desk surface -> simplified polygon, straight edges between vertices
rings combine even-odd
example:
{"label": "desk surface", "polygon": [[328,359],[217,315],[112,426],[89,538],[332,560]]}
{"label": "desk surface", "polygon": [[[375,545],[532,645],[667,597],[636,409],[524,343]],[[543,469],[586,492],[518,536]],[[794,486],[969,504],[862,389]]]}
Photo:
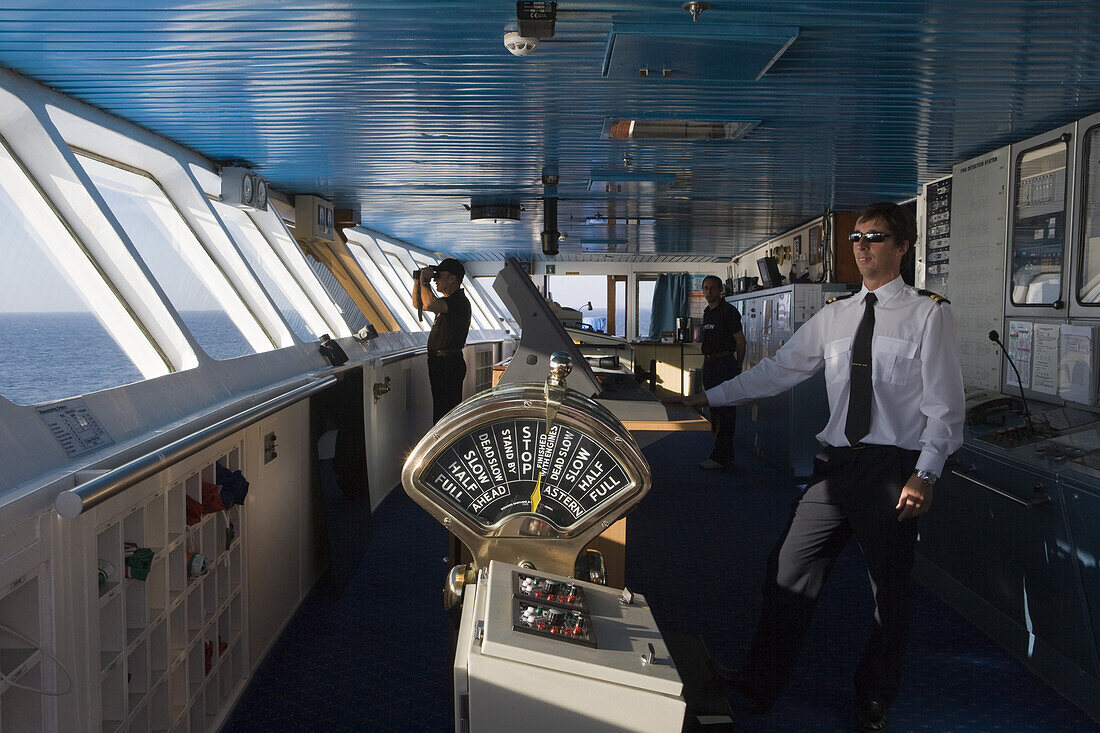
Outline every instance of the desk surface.
{"label": "desk surface", "polygon": [[673,432],[686,431],[710,431],[711,427],[709,420],[694,410],[681,404],[673,403],[663,403],[669,417],[665,420],[623,420],[623,425],[632,432],[643,431]]}

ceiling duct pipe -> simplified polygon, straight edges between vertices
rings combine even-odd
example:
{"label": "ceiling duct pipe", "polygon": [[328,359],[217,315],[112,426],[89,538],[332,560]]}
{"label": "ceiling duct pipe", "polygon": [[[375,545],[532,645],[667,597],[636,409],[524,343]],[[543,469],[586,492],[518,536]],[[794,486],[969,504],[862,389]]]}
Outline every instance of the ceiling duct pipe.
{"label": "ceiling duct pipe", "polygon": [[557,227],[558,197],[544,197],[543,201],[544,209],[544,230],[541,235],[542,253],[548,256],[555,256],[559,254],[559,239],[561,235]]}

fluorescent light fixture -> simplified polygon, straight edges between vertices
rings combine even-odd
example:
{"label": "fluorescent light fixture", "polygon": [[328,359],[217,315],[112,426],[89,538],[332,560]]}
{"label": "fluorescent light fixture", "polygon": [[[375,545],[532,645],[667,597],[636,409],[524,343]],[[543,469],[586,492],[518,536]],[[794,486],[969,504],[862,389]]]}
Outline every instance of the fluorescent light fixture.
{"label": "fluorescent light fixture", "polygon": [[623,193],[627,194],[642,193],[653,193],[667,189],[672,186],[676,179],[676,174],[639,173],[611,170],[593,170],[588,183],[588,190],[592,191],[612,194]]}
{"label": "fluorescent light fixture", "polygon": [[697,141],[702,140],[730,142],[740,140],[759,124],[761,120],[737,121],[654,120],[648,119],[627,119],[605,118],[602,137],[606,139],[637,139],[687,141]]}
{"label": "fluorescent light fixture", "polygon": [[587,226],[651,226],[655,225],[656,220],[652,218],[623,217],[617,218],[609,218],[596,215],[598,216],[586,218],[583,224]]}
{"label": "fluorescent light fixture", "polygon": [[611,240],[604,240],[582,241],[581,244],[582,253],[607,252],[626,252],[636,248],[631,246],[628,240],[624,239]]}

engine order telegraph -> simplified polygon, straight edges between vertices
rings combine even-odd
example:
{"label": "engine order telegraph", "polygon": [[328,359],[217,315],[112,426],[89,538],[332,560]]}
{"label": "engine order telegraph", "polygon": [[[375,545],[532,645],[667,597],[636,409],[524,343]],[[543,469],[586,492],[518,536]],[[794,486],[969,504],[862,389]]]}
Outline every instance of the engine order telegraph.
{"label": "engine order telegraph", "polygon": [[643,596],[572,578],[575,562],[583,547],[628,512],[652,487],[648,464],[631,435],[605,407],[565,385],[572,361],[566,352],[554,352],[546,382],[511,384],[476,394],[446,415],[418,444],[405,462],[401,480],[407,493],[464,543],[474,559],[471,567],[457,566],[451,571],[447,586],[448,605],[463,603],[454,666],[456,731],[551,730],[621,731],[680,730],[685,710],[680,677]]}

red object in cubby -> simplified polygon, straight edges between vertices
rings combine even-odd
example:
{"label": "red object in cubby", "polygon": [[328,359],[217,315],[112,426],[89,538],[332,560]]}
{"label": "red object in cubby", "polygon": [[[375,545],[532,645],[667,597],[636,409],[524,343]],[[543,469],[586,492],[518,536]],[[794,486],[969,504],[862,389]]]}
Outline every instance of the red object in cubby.
{"label": "red object in cubby", "polygon": [[190,496],[186,497],[186,523],[188,526],[200,523],[203,512],[203,507],[202,503]]}

